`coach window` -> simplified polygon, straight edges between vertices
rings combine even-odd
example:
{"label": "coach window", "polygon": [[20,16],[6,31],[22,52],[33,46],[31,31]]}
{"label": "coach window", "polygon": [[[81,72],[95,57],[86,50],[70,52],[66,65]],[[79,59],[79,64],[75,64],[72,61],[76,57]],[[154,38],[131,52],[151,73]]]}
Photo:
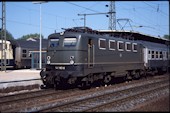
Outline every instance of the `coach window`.
{"label": "coach window", "polygon": [[158,51],[156,51],[156,59],[158,59]]}
{"label": "coach window", "polygon": [[77,38],[75,37],[65,37],[64,42],[64,46],[75,46],[77,42]]}
{"label": "coach window", "polygon": [[151,50],[148,50],[148,54],[151,54],[150,51]]}
{"label": "coach window", "polygon": [[126,51],[131,51],[131,43],[130,42],[126,42],[125,45]]}
{"label": "coach window", "polygon": [[118,43],[118,49],[119,51],[123,51],[123,47],[124,45],[123,41],[118,41],[117,45]]}
{"label": "coach window", "polygon": [[148,59],[151,59],[151,52],[152,51],[148,50]]}
{"label": "coach window", "polygon": [[137,52],[137,43],[133,43],[132,46],[132,48],[133,52]]}
{"label": "coach window", "polygon": [[163,54],[161,50],[160,52],[160,59],[164,58],[163,57]]}
{"label": "coach window", "polygon": [[109,40],[109,50],[115,50],[116,45],[115,40]]}
{"label": "coach window", "polygon": [[152,51],[152,59],[156,58],[155,57],[155,53],[156,52]]}
{"label": "coach window", "polygon": [[106,39],[99,39],[99,49],[101,49],[105,50],[106,48]]}

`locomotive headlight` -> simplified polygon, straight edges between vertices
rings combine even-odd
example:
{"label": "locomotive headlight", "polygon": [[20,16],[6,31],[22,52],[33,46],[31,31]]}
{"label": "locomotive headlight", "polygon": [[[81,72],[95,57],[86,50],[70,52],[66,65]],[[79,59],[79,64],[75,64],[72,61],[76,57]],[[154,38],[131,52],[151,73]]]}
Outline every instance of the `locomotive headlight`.
{"label": "locomotive headlight", "polygon": [[70,64],[74,64],[74,56],[70,56]]}
{"label": "locomotive headlight", "polygon": [[47,56],[47,60],[50,60],[52,58],[49,56]]}
{"label": "locomotive headlight", "polygon": [[72,60],[70,60],[70,64],[74,64],[74,61]]}
{"label": "locomotive headlight", "polygon": [[47,64],[50,64],[50,61],[47,61]]}
{"label": "locomotive headlight", "polygon": [[50,64],[50,61],[51,57],[49,56],[47,56],[47,64]]}

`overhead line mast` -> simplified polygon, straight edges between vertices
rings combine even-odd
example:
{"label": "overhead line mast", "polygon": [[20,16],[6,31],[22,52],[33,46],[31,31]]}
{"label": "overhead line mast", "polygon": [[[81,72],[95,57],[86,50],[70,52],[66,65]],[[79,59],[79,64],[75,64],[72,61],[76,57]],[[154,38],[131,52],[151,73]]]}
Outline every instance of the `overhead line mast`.
{"label": "overhead line mast", "polygon": [[2,21],[2,25],[1,34],[2,44],[1,59],[1,71],[6,71],[6,48],[7,50],[6,43],[6,12],[5,1],[2,1],[2,19],[1,17]]}
{"label": "overhead line mast", "polygon": [[109,30],[116,30],[116,11],[115,6],[115,1],[111,1],[110,4],[109,8],[109,12],[115,12],[115,13],[110,13],[109,16]]}

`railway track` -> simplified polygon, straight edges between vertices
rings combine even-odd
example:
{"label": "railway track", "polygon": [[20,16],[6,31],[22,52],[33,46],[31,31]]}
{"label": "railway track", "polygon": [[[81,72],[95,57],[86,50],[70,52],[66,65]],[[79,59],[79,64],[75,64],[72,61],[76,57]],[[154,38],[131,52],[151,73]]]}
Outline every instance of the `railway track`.
{"label": "railway track", "polygon": [[[107,103],[103,103],[103,104],[88,108],[82,111],[89,112],[95,111],[96,112],[101,111],[105,112],[110,111],[126,111],[131,108],[132,108],[136,105],[140,104],[146,101],[148,100],[146,99],[150,100],[158,97],[158,95],[156,94],[160,93],[159,96],[165,93],[169,93],[168,90],[169,86],[168,84],[166,85],[148,90],[133,94],[126,97],[123,97],[118,99],[112,100],[113,101]],[[155,94],[157,95],[154,95]]]}
{"label": "railway track", "polygon": [[68,95],[68,93],[75,91],[77,89],[71,89],[66,92],[63,90],[58,90],[56,91],[52,89],[48,89],[46,90],[41,90],[33,92],[27,93],[23,93],[15,95],[11,95],[2,97],[0,97],[1,101],[0,99],[0,111],[4,111],[5,109],[5,111],[11,109],[17,109],[23,107],[34,105],[42,102],[49,101],[50,99],[59,98],[58,96],[63,94]]}
{"label": "railway track", "polygon": [[[96,100],[103,100],[100,98],[113,97],[107,95],[113,95],[117,94],[118,95],[117,97],[121,97],[123,96],[119,95],[121,92],[125,92],[123,94],[131,90],[138,90],[140,86],[145,88],[143,89],[148,89],[148,85],[150,87],[154,84],[159,84],[161,87],[160,83],[165,85],[169,83],[168,80],[164,77],[159,78],[154,78],[154,80],[149,79],[144,81],[144,80],[133,81],[127,84],[127,83],[118,84],[111,86],[107,87],[103,87],[97,88],[99,89],[94,88],[87,90],[80,90],[76,89],[66,90],[61,90],[57,91],[51,90],[45,90],[28,93],[20,94],[9,96],[0,97],[0,111],[9,112],[28,112],[45,111],[96,111],[91,108],[103,105],[99,104],[94,106],[88,103],[96,103],[94,102],[100,103]],[[86,106],[84,107],[85,108],[81,107],[78,109],[72,108],[69,106],[77,106],[78,108],[78,105]],[[66,105],[66,107],[62,110],[61,107]],[[105,102],[105,104],[107,103],[109,102]],[[168,83],[164,83],[167,82],[168,82]],[[133,92],[135,91],[130,91]],[[115,97],[117,96],[112,96]],[[85,103],[87,104],[82,104]]]}
{"label": "railway track", "polygon": [[112,92],[100,95],[93,97],[87,98],[73,102],[70,102],[62,105],[56,106],[52,108],[49,108],[45,110],[42,110],[42,112],[51,112],[53,111],[58,112],[65,111],[63,112],[82,111],[100,111],[107,107],[107,106],[111,106],[112,108],[112,104],[116,105],[120,104],[125,101],[128,101],[134,98],[138,98],[140,96],[147,95],[148,93],[152,93],[163,89],[168,88],[169,83],[166,82],[168,81],[162,81],[160,82],[149,84],[142,86],[135,87],[119,91],[115,92]]}
{"label": "railway track", "polygon": [[8,103],[9,101],[9,103],[15,101],[24,99],[28,98],[32,98],[38,96],[49,94],[54,93],[54,90],[48,89],[47,90],[43,90],[28,92],[30,93],[27,92],[16,94],[11,95],[3,96],[0,97],[0,105],[4,103]]}

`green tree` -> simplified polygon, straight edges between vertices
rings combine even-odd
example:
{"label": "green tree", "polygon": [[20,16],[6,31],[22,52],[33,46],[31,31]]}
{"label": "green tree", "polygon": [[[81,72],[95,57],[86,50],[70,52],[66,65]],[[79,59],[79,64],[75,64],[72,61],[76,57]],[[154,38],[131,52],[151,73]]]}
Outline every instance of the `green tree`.
{"label": "green tree", "polygon": [[[14,38],[11,33],[7,30],[6,31],[6,39],[9,40],[14,40]],[[0,38],[1,40],[1,36],[2,32],[0,28],[0,30]]]}
{"label": "green tree", "polygon": [[164,35],[163,38],[170,40],[170,36],[168,35]]}
{"label": "green tree", "polygon": [[[39,39],[40,35],[41,34],[34,33],[36,34],[30,34],[24,35],[20,38],[18,39],[26,39],[30,38]],[[44,38],[43,35],[41,35],[42,39]]]}

